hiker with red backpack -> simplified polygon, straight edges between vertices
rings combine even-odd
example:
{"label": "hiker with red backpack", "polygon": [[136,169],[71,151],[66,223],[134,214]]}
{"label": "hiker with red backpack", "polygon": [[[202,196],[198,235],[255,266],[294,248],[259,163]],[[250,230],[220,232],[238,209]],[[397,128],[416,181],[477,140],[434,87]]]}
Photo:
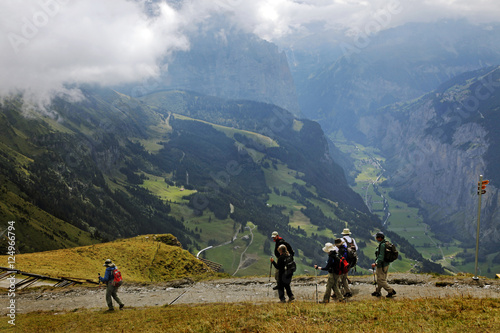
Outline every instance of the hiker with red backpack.
{"label": "hiker with red backpack", "polygon": [[112,297],[119,305],[119,310],[123,309],[124,304],[117,295],[118,288],[121,286],[122,282],[121,274],[117,267],[111,260],[112,259],[107,259],[104,264],[106,268],[104,277],[99,276],[99,282],[103,282],[107,284],[106,291],[106,300],[108,307],[108,311],[114,311],[114,305],[113,307]]}
{"label": "hiker with red backpack", "polygon": [[[344,297],[341,293],[339,287],[339,281],[346,272],[348,268],[348,265],[345,259],[338,254],[338,249],[331,243],[326,243],[322,250],[328,254],[328,258],[327,263],[325,267],[321,267],[315,264],[313,268],[321,270],[328,271],[328,278],[326,288],[323,299],[320,303],[329,303],[332,287],[338,301],[343,301]],[[342,240],[340,239],[336,239],[334,244],[342,245]]]}

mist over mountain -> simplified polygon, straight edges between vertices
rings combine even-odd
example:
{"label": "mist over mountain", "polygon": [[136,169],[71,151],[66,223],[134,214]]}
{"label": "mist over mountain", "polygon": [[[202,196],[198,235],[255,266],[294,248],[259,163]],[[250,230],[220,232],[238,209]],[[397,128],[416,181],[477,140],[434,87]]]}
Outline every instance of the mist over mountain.
{"label": "mist over mountain", "polygon": [[392,103],[414,99],[436,88],[442,83],[459,74],[500,63],[500,26],[496,24],[475,25],[461,19],[460,21],[441,21],[434,23],[411,23],[383,31],[360,42],[343,40],[337,40],[335,47],[340,54],[337,58],[329,59],[323,63],[305,63],[307,71],[300,68],[300,63],[292,67],[299,93],[299,102],[303,116],[319,121],[327,133],[342,130],[347,137],[363,141],[363,136],[358,129],[358,120],[364,113]]}
{"label": "mist over mountain", "polygon": [[285,53],[278,50],[277,46],[253,35],[221,27],[205,31],[198,31],[191,39],[191,46],[189,51],[175,53],[169,61],[168,69],[161,77],[160,87],[167,89],[178,89],[194,91],[204,94],[232,99],[246,99],[275,104],[298,115],[299,109],[294,84]]}

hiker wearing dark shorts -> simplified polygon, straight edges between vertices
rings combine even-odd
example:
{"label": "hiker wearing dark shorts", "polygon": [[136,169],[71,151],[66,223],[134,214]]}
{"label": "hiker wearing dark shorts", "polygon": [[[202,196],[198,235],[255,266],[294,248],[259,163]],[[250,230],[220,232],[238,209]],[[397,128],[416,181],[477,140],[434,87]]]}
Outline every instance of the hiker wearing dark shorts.
{"label": "hiker wearing dark shorts", "polygon": [[372,296],[379,297],[381,296],[381,288],[385,289],[388,293],[386,297],[391,297],[395,295],[396,291],[392,288],[391,288],[387,282],[388,271],[390,263],[385,261],[384,258],[386,247],[385,236],[382,232],[378,232],[375,236],[377,241],[379,242],[375,255],[376,255],[375,263],[372,264],[372,269],[376,269],[376,274],[377,284],[375,292],[372,293]]}
{"label": "hiker wearing dark shorts", "polygon": [[[283,245],[287,247],[287,251],[292,258],[294,257],[294,252],[290,244],[287,242],[281,237],[279,235],[277,231],[272,232],[272,237],[275,243],[275,248],[274,253],[277,259],[279,259],[280,254],[278,250],[279,246]],[[278,278],[279,271],[276,271],[275,275],[275,279],[277,284],[279,283],[279,276]],[[278,285],[274,287],[273,286],[273,290],[278,290]]]}
{"label": "hiker wearing dark shorts", "polygon": [[292,278],[292,273],[288,273],[286,270],[286,263],[287,259],[291,259],[288,251],[285,245],[280,245],[278,248],[279,257],[277,263],[275,261],[271,256],[271,262],[278,272],[278,283],[277,287],[279,298],[282,303],[286,302],[285,295],[285,289],[287,295],[289,298],[289,302],[291,302],[295,299],[291,289],[290,285]]}
{"label": "hiker wearing dark shorts", "polygon": [[112,298],[119,304],[120,311],[124,306],[124,304],[117,295],[117,292],[120,285],[115,286],[113,282],[114,280],[113,271],[117,268],[115,264],[110,260],[112,259],[107,259],[104,264],[106,268],[105,272],[104,277],[99,276],[99,281],[106,284],[106,300],[108,307],[108,311],[113,311],[114,309]]}

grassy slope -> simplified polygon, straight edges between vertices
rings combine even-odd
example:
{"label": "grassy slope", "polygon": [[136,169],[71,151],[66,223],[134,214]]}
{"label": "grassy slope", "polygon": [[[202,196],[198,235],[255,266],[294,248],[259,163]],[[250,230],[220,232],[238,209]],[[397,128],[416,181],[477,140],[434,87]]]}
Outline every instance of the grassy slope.
{"label": "grassy slope", "polygon": [[[232,240],[240,226],[235,224],[231,219],[223,220],[216,219],[211,212],[206,211],[200,216],[195,215],[186,205],[187,201],[181,198],[194,192],[186,190],[181,192],[177,187],[167,185],[164,180],[169,178],[169,174],[162,177],[146,175],[149,179],[144,182],[143,186],[163,199],[171,203],[173,215],[183,218],[186,227],[200,233],[197,241],[201,248],[188,248],[193,255],[210,244],[218,245]],[[249,229],[243,229],[237,234],[237,238],[231,243],[205,251],[204,256],[208,259],[222,264],[225,272],[232,275],[237,270],[241,255],[245,251],[243,259],[248,261],[237,271],[236,276],[267,274],[269,265],[269,255],[264,254],[264,241],[270,236],[261,234],[257,229],[252,231],[254,238],[252,244],[248,247],[251,235]],[[291,209],[295,212],[290,218],[290,225],[295,228],[299,226],[306,231],[309,236],[314,232],[334,239],[332,232],[327,229],[318,231],[318,227],[311,224],[308,218],[300,212],[302,206],[288,196],[277,195],[272,192],[268,205],[281,205],[286,207],[283,213],[288,214]],[[266,177],[266,182],[270,188],[276,188],[280,191],[292,191],[292,183],[306,184],[300,177],[304,175],[280,163],[276,163],[276,169],[272,167],[263,169]],[[277,146],[276,142],[265,136],[255,133],[218,125],[211,125],[216,129],[223,132],[229,137],[233,138],[236,133],[246,136],[267,147]],[[169,130],[168,121],[164,126],[156,128],[153,133],[157,137],[152,137],[149,142],[159,141]],[[262,154],[249,148],[245,148],[255,160],[261,160]],[[305,272],[308,268],[298,262],[298,274]],[[194,121],[201,121],[176,114],[175,117]],[[334,216],[332,212],[325,211],[325,215]],[[296,127],[300,129],[301,123],[297,121]],[[152,153],[156,153],[154,149],[147,149]]]}
{"label": "grassy slope", "polygon": [[[355,302],[338,305],[326,305],[304,302],[298,302],[291,304],[252,304],[246,303],[234,304],[180,305],[120,311],[111,314],[89,310],[63,313],[39,312],[17,315],[16,322],[17,328],[27,332],[52,332],[56,331],[75,332],[108,332],[111,326],[114,331],[129,332],[353,332],[495,332],[500,330],[500,307],[497,299],[448,298],[450,299],[421,299],[409,301],[389,300]],[[0,322],[0,330],[5,329],[15,331],[8,323],[7,318]]]}
{"label": "grassy slope", "polygon": [[[207,267],[200,261],[195,258],[187,251],[177,246],[168,245],[160,240],[162,235],[144,235],[133,238],[117,240],[112,242],[52,251],[16,255],[16,269],[23,271],[54,277],[70,277],[97,280],[98,273],[104,274],[103,262],[109,257],[119,267],[125,280],[132,282],[139,282],[162,281],[191,276],[202,276],[207,273]],[[0,262],[7,262],[7,256],[0,256]]]}
{"label": "grassy slope", "polygon": [[[16,248],[22,252],[31,252],[35,249],[44,249],[49,250],[54,249],[67,248],[95,243],[98,241],[91,238],[91,234],[76,227],[49,214],[28,202],[14,193],[9,191],[2,191],[0,194],[0,229],[4,230],[7,226],[7,221],[14,221],[15,233],[17,241]],[[0,239],[0,246],[6,249],[5,243],[5,239]]]}

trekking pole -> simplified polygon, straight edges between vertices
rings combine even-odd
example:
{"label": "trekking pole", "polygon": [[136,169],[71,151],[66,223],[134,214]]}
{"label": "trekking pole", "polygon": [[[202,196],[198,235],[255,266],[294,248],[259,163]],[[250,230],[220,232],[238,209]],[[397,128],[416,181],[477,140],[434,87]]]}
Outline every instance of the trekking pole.
{"label": "trekking pole", "polygon": [[268,286],[267,293],[267,297],[269,297],[269,289],[271,284],[270,280],[271,281],[272,264],[272,263],[271,261],[270,266],[269,275]]}
{"label": "trekking pole", "polygon": [[316,292],[316,303],[318,303],[318,285],[317,272],[317,268],[315,268],[315,276]]}
{"label": "trekking pole", "polygon": [[100,290],[101,288],[101,282],[100,277],[100,273],[98,273],[99,288]]}
{"label": "trekking pole", "polygon": [[375,269],[373,267],[372,269],[374,281],[374,285],[376,285],[375,273]]}

